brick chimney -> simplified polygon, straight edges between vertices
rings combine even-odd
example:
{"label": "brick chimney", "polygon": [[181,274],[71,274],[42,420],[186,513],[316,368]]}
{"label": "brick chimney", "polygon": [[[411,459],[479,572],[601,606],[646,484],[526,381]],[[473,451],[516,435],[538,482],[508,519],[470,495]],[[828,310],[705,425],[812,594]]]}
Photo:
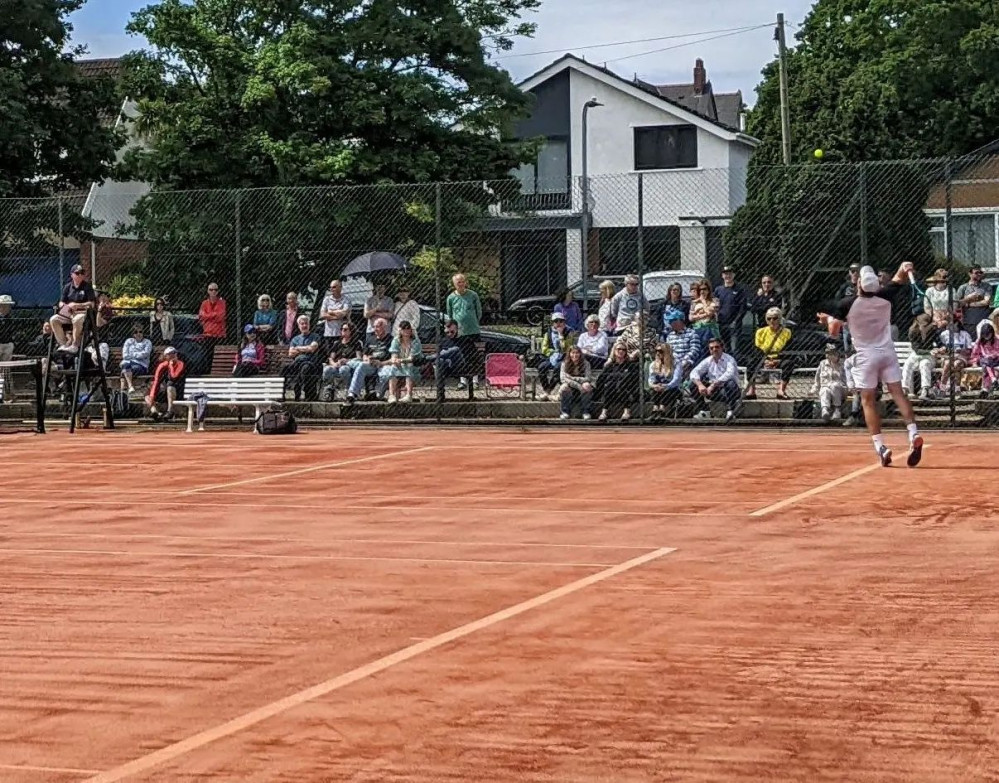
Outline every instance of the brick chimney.
{"label": "brick chimney", "polygon": [[705,67],[702,59],[698,58],[696,61],[693,76],[694,91],[695,95],[702,95],[705,91],[707,80]]}

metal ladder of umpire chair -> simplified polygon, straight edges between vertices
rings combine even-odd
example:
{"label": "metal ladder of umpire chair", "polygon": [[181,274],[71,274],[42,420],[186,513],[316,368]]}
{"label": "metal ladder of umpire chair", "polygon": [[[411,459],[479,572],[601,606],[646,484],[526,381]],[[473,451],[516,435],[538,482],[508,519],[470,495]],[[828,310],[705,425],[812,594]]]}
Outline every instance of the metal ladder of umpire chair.
{"label": "metal ladder of umpire chair", "polygon": [[[115,429],[112,401],[103,360],[101,356],[99,338],[96,321],[96,311],[90,308],[85,318],[81,342],[74,359],[70,417],[69,422],[69,432],[74,434],[80,411],[80,391],[83,379],[95,379],[103,396],[104,404],[104,426],[108,429]],[[47,393],[49,376],[56,354],[56,341],[54,335],[49,338],[48,357],[43,383],[43,396]],[[84,370],[84,352],[88,347],[92,347],[96,358],[93,368]]]}

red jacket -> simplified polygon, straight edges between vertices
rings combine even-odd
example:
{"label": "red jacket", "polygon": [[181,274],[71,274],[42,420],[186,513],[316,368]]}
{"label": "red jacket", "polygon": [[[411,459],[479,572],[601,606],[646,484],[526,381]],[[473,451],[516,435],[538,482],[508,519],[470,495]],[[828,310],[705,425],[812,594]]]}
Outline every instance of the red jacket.
{"label": "red jacket", "polygon": [[198,316],[202,325],[203,333],[206,337],[222,338],[226,337],[226,301],[220,297],[213,303],[209,298],[203,301],[199,310]]}

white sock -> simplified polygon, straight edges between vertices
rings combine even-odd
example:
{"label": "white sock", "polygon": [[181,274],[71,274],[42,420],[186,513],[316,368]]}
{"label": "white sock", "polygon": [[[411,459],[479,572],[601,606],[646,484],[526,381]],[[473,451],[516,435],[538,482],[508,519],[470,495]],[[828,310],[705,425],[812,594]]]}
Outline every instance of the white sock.
{"label": "white sock", "polygon": [[907,428],[910,444],[918,434],[918,425],[914,422],[907,425]]}
{"label": "white sock", "polygon": [[872,435],[872,439],[875,451],[879,453],[884,444],[881,434]]}

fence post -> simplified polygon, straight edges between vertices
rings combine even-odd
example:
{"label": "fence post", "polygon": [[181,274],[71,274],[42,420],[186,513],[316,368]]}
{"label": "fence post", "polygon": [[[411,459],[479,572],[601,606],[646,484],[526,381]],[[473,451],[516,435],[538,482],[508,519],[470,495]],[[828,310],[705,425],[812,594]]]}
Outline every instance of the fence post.
{"label": "fence post", "polygon": [[860,262],[862,266],[868,265],[868,205],[867,182],[867,163],[862,161],[859,165],[859,175],[860,233]]}
{"label": "fence post", "polygon": [[241,340],[241,331],[243,323],[242,310],[242,265],[241,210],[241,191],[237,190],[235,194],[235,239],[236,245],[235,266],[236,306],[236,320],[237,334]]}
{"label": "fence post", "polygon": [[[59,258],[59,278],[56,284],[56,291],[59,291],[66,280],[65,266],[65,246],[64,225],[63,202],[62,196],[57,196],[59,244],[58,256]],[[97,280],[92,280],[90,284],[95,285]]]}
{"label": "fence post", "polygon": [[[441,283],[440,276],[442,247],[442,185],[438,181],[434,186],[435,210],[435,240],[434,265],[435,309],[438,315],[435,319],[435,342],[437,349],[435,360],[434,372],[436,419],[440,422],[442,418],[444,397],[446,396],[446,379],[441,379],[440,354],[440,347],[442,331],[441,320],[444,314],[441,298]],[[473,383],[474,378],[469,378],[469,383]]]}
{"label": "fence post", "polygon": [[644,272],[644,173],[639,173],[638,178],[637,203],[638,215],[637,238],[637,270],[640,283],[639,338],[639,418],[641,422],[645,423],[645,330],[646,326]]}
{"label": "fence post", "polygon": [[[954,172],[953,165],[953,160],[948,160],[946,167],[945,206],[945,247],[947,266],[949,271],[953,269],[953,237],[952,233],[953,181]],[[956,428],[956,394],[955,373],[951,370],[948,394],[949,398],[949,423],[952,428]],[[948,329],[950,329],[950,322],[954,320],[954,287],[948,283],[948,308],[949,314]],[[954,335],[951,330],[948,351],[948,359],[952,369],[954,365]]]}

